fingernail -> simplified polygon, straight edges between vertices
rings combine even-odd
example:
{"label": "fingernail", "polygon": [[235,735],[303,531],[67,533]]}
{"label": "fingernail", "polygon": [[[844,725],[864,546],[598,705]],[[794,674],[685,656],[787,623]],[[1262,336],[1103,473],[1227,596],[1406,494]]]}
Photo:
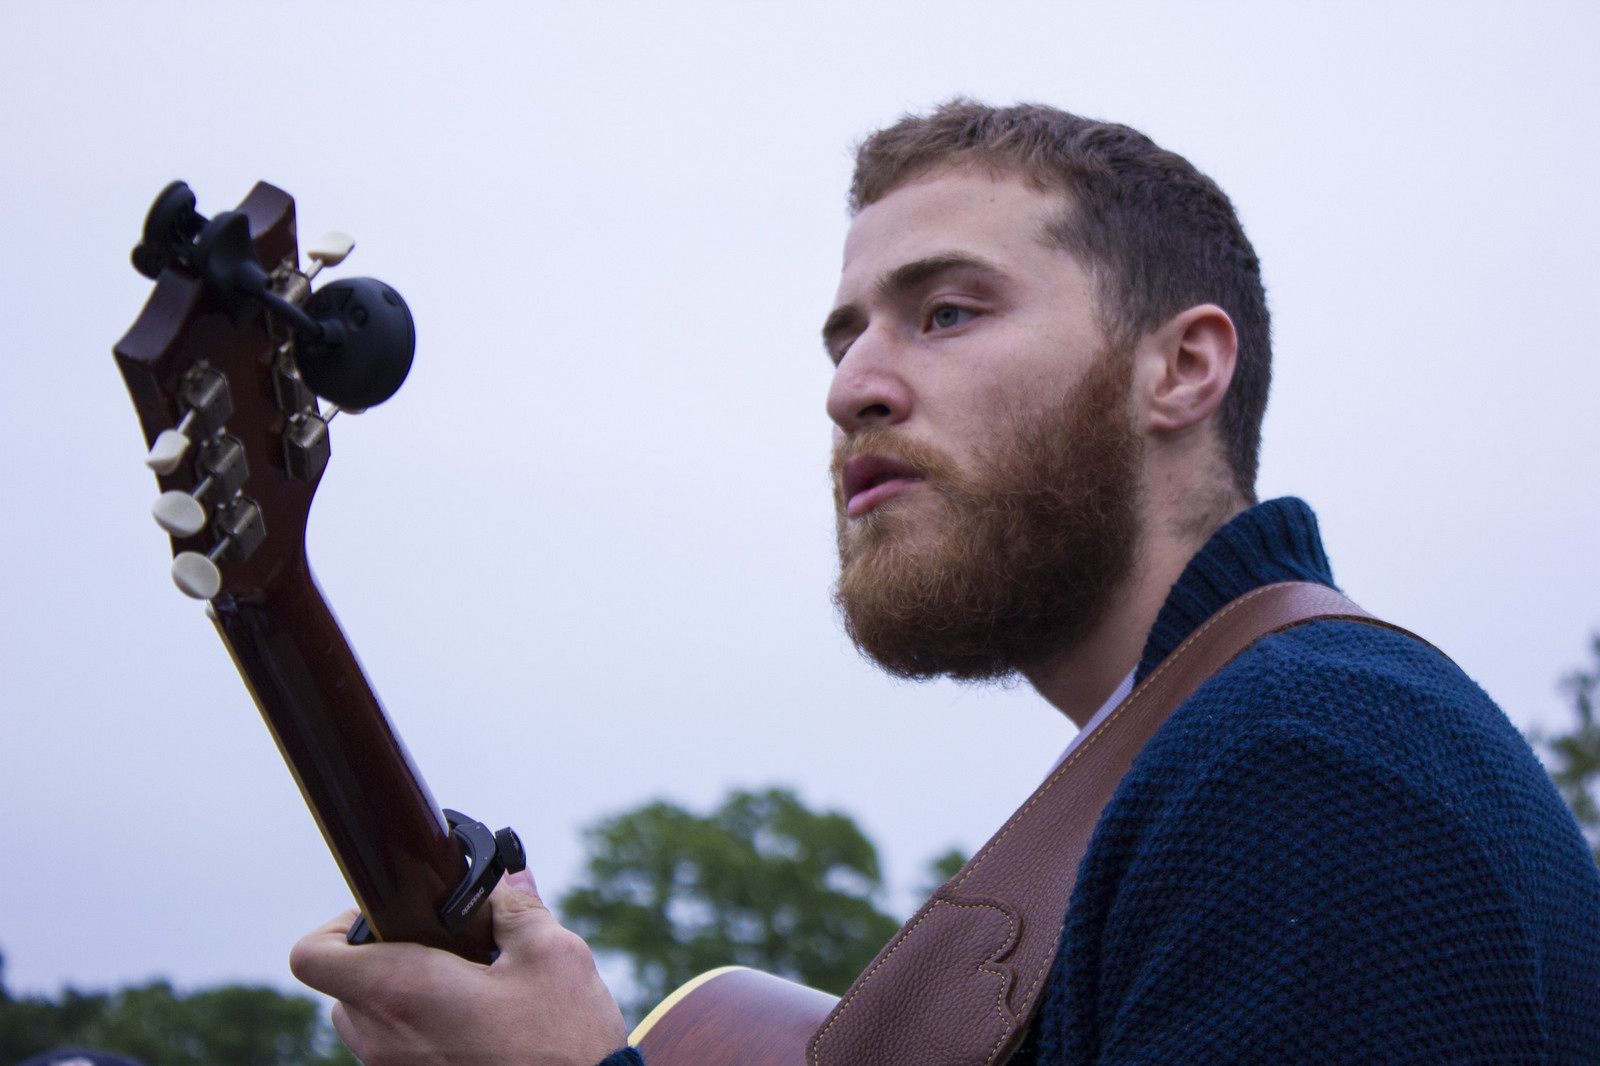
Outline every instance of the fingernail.
{"label": "fingernail", "polygon": [[510,889],[537,895],[537,889],[533,876],[527,869],[506,875],[505,882]]}

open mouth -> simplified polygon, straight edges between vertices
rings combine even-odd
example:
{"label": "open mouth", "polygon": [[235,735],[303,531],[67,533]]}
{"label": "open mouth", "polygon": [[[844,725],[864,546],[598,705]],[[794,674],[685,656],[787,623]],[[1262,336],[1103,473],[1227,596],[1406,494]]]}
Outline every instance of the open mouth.
{"label": "open mouth", "polygon": [[883,501],[923,479],[922,475],[909,463],[883,456],[861,456],[846,462],[842,475],[842,489],[845,500],[847,516],[853,518],[865,513]]}

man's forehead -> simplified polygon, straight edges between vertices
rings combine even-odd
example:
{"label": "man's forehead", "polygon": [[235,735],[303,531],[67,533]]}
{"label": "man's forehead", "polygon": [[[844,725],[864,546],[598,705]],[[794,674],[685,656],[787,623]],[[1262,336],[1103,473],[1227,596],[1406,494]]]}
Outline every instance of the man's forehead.
{"label": "man's forehead", "polygon": [[938,256],[964,255],[1004,267],[1005,263],[1063,253],[1049,239],[1048,228],[1069,206],[1065,194],[1041,190],[1019,176],[993,174],[983,169],[942,170],[901,186],[859,211],[845,240],[839,301],[865,297],[865,289],[881,282],[886,275],[905,264]]}

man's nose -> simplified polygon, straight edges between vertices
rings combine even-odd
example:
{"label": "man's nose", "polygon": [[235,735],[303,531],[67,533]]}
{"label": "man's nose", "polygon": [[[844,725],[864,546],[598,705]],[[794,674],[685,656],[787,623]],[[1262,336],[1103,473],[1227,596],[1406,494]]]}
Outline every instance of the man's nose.
{"label": "man's nose", "polygon": [[885,331],[869,328],[854,340],[837,366],[827,397],[827,412],[834,423],[846,434],[871,426],[891,425],[905,420],[911,412],[911,396],[892,338],[884,335]]}

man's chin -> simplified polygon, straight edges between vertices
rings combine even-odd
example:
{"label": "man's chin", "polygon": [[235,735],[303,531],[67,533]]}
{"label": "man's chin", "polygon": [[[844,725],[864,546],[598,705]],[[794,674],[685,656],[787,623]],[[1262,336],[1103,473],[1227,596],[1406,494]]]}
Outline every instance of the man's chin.
{"label": "man's chin", "polygon": [[855,517],[840,516],[838,530],[841,561],[846,568],[857,562],[872,566],[875,556],[888,552],[909,562],[938,554],[941,516],[924,501],[908,498],[902,493]]}

